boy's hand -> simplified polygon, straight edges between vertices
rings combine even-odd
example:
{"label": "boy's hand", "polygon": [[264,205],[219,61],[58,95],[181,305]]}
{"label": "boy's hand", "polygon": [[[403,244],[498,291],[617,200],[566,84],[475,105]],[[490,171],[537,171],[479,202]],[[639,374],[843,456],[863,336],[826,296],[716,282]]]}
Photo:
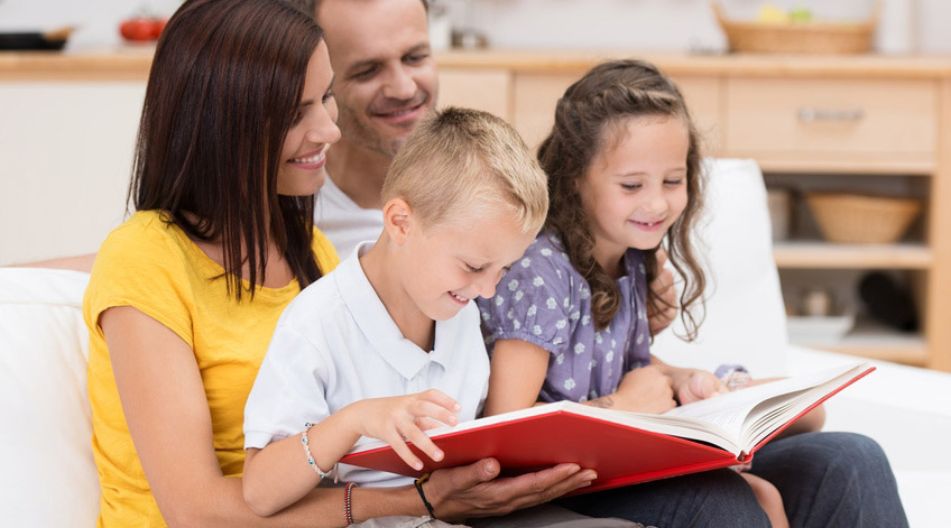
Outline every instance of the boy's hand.
{"label": "boy's hand", "polygon": [[675,390],[677,395],[677,399],[681,404],[685,404],[705,399],[730,391],[723,382],[712,373],[700,370],[692,370],[689,374],[680,378],[676,384]]}
{"label": "boy's hand", "polygon": [[405,442],[410,441],[434,461],[441,461],[444,454],[423,431],[443,425],[455,425],[459,422],[456,414],[460,408],[459,404],[441,391],[432,389],[419,393],[402,396],[361,400],[350,405],[354,417],[353,421],[356,429],[361,435],[379,439],[388,443],[402,460],[415,470],[421,470],[424,464],[409,448]]}
{"label": "boy's hand", "polygon": [[651,335],[657,335],[672,323],[677,314],[676,299],[676,293],[672,272],[666,268],[667,254],[665,250],[659,248],[656,253],[658,274],[650,284],[650,288],[660,299],[659,306],[655,307],[653,303],[648,303],[647,316]]}
{"label": "boy's hand", "polygon": [[637,368],[624,375],[614,396],[620,401],[615,407],[631,411],[655,413],[662,413],[675,407],[674,392],[671,378],[656,366],[651,365]]}

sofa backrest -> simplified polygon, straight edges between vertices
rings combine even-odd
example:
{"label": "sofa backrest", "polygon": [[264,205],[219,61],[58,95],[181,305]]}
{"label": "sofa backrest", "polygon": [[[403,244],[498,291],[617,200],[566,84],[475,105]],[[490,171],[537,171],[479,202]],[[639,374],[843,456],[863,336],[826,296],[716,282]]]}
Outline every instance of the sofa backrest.
{"label": "sofa backrest", "polygon": [[99,485],[91,451],[91,429],[86,387],[86,367],[88,336],[81,314],[83,292],[88,281],[88,274],[72,271],[17,268],[0,268],[0,430],[0,524],[7,526],[94,526],[98,513]]}
{"label": "sofa backrest", "polygon": [[706,175],[705,208],[699,224],[700,243],[697,252],[703,260],[707,271],[706,316],[696,341],[688,344],[675,336],[685,334],[679,318],[671,328],[657,336],[652,351],[667,362],[679,366],[712,369],[723,363],[739,363],[748,367],[756,378],[786,374],[787,335],[784,305],[772,248],[770,220],[763,176],[755,161],[743,159],[717,159],[704,161]]}

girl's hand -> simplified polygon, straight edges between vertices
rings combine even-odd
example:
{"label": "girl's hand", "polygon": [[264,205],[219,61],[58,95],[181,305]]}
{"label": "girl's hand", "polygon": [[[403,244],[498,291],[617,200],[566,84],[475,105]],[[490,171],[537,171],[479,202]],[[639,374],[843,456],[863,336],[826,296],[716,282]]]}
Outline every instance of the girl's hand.
{"label": "girl's hand", "polygon": [[700,370],[691,370],[687,375],[681,376],[679,380],[675,381],[675,389],[679,403],[684,404],[705,399],[730,391],[723,382],[712,373]]}
{"label": "girl's hand", "polygon": [[624,375],[614,396],[618,401],[616,407],[624,410],[654,413],[662,413],[675,407],[674,392],[671,378],[664,374],[660,368],[652,365],[648,365],[631,371]]}
{"label": "girl's hand", "polygon": [[659,248],[656,253],[658,274],[650,284],[650,290],[660,298],[660,306],[655,307],[653,303],[648,303],[647,316],[651,335],[657,335],[672,323],[677,314],[676,297],[676,291],[672,272],[666,268],[667,254],[665,250]]}
{"label": "girl's hand", "polygon": [[403,396],[361,400],[349,405],[356,431],[365,436],[379,439],[388,443],[402,460],[415,470],[422,470],[423,462],[411,451],[406,442],[410,441],[434,461],[443,460],[444,454],[423,431],[443,425],[455,425],[459,422],[456,414],[460,409],[459,403],[440,391],[433,389],[422,392]]}

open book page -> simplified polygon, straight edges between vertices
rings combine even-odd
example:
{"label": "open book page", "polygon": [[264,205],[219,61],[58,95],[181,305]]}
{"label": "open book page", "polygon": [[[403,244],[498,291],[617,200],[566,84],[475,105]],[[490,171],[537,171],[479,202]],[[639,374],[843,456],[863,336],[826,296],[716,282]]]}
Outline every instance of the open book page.
{"label": "open book page", "polygon": [[693,419],[728,432],[729,437],[735,444],[731,451],[748,452],[761,440],[765,438],[773,431],[795,417],[817,401],[869,368],[867,363],[859,363],[850,366],[840,367],[778,380],[750,387],[713,398],[692,403],[673,409],[661,416]]}
{"label": "open book page", "polygon": [[[563,412],[596,418],[638,429],[700,441],[715,445],[735,455],[747,452],[760,441],[814,403],[869,368],[863,363],[770,382],[678,407],[662,414],[635,413],[601,408],[566,401],[542,405],[467,422],[451,427],[446,426],[428,430],[427,435],[435,437],[517,421],[548,414]],[[381,441],[362,438],[352,452],[367,451],[384,445]]]}

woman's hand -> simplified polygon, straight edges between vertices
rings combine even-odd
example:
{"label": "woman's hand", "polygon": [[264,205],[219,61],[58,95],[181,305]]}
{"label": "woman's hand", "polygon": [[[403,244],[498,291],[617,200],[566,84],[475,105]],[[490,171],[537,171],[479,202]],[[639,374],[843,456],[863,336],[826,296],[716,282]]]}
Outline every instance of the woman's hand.
{"label": "woman's hand", "polygon": [[613,396],[614,404],[610,407],[631,411],[654,413],[662,413],[675,407],[674,392],[671,378],[664,373],[662,369],[652,365],[637,368],[625,374]]}
{"label": "woman's hand", "polygon": [[513,511],[545,503],[577,489],[590,485],[597,477],[596,472],[589,469],[582,470],[577,464],[562,464],[540,471],[509,478],[497,478],[501,468],[496,460],[488,458],[469,465],[435,471],[424,485],[424,491],[438,518],[445,520],[459,520],[469,518],[505,515]]}
{"label": "woman's hand", "polygon": [[387,442],[401,459],[414,469],[422,470],[423,462],[411,451],[406,442],[410,441],[434,461],[443,460],[444,454],[423,431],[443,424],[452,426],[458,423],[457,413],[460,409],[459,403],[440,391],[431,389],[426,391],[404,396],[368,399],[355,402],[345,408],[353,418],[352,423],[359,434]]}

